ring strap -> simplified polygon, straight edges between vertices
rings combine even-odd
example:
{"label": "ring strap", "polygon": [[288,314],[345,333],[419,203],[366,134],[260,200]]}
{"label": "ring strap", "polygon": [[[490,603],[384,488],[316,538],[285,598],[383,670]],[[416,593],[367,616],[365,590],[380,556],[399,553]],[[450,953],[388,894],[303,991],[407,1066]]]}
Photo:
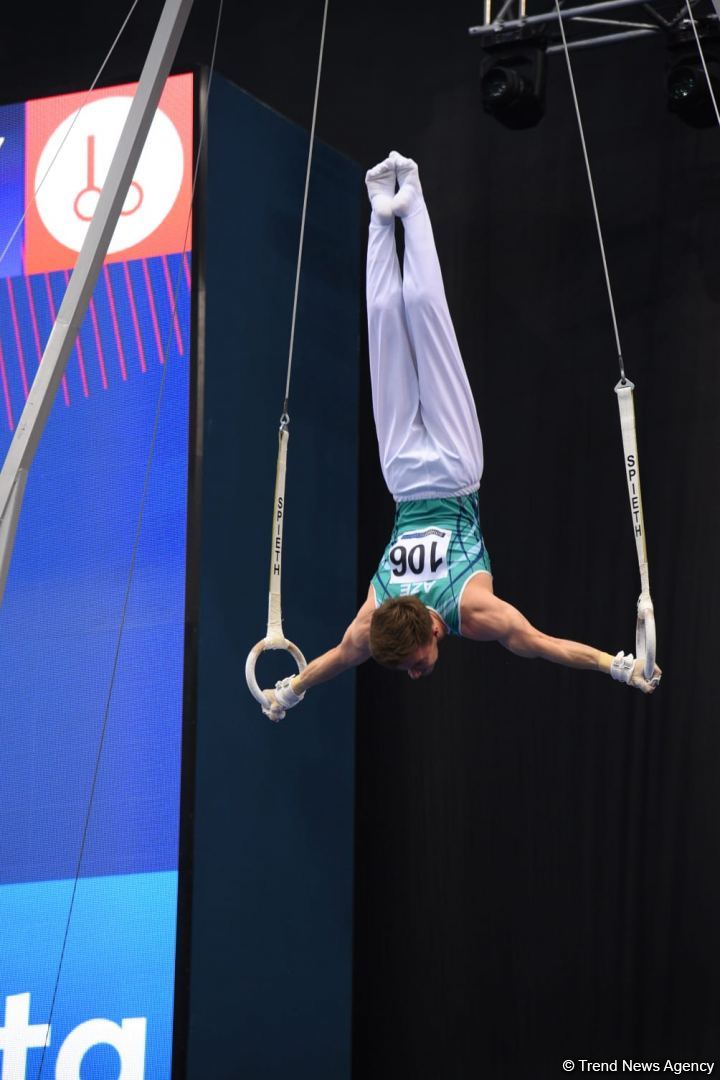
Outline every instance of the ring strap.
{"label": "ring strap", "polygon": [[268,603],[268,615],[266,636],[251,649],[246,661],[245,673],[249,691],[263,707],[267,701],[255,678],[255,667],[260,654],[266,650],[284,650],[290,653],[301,672],[307,666],[304,655],[298,647],[284,636],[282,626],[281,587],[285,501],[285,490],[289,434],[286,422],[280,424],[273,515]]}
{"label": "ring strap", "polygon": [[640,480],[633,392],[634,384],[626,378],[620,380],[614,388],[618,399],[627,485],[640,574],[641,591],[638,603],[636,631],[636,656],[644,661],[644,672],[646,679],[651,679],[655,666],[656,642],[654,612],[650,591],[645,529]]}

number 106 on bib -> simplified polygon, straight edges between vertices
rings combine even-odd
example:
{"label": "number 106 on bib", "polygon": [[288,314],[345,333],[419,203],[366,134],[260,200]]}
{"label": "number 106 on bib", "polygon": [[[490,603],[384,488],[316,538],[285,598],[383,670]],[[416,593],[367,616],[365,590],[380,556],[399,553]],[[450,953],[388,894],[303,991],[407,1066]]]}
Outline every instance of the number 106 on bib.
{"label": "number 106 on bib", "polygon": [[408,534],[402,535],[390,550],[388,555],[392,568],[392,577],[395,582],[408,581],[430,581],[439,579],[447,576],[447,552],[451,536],[450,531],[434,529],[426,533]]}

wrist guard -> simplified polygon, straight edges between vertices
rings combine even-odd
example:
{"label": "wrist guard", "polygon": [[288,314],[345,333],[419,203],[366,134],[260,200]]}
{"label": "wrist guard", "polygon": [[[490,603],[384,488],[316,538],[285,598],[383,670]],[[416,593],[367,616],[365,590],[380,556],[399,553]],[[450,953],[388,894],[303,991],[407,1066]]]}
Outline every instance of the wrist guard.
{"label": "wrist guard", "polygon": [[298,694],[293,691],[291,686],[292,676],[276,682],[275,690],[275,699],[285,710],[293,707],[299,703],[305,697],[305,692]]}
{"label": "wrist guard", "polygon": [[634,670],[635,662],[633,654],[626,655],[620,650],[613,659],[611,664],[610,671],[611,677],[626,684],[630,684]]}

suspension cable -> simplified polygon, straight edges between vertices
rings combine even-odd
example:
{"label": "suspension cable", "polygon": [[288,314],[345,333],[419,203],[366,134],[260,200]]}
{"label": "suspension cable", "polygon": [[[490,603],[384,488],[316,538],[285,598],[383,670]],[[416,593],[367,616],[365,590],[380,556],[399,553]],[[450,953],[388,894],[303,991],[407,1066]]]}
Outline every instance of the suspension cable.
{"label": "suspension cable", "polygon": [[284,635],[282,624],[281,585],[285,512],[285,493],[289,431],[289,397],[294,348],[298,301],[309,191],[325,40],[329,0],[325,0],[324,5],[305,181],[292,313],[285,396],[279,426],[271,547],[266,634],[250,651],[247,657],[245,671],[247,685],[251,693],[271,719],[276,719],[265,694],[258,683],[255,671],[258,659],[265,650],[285,650],[292,656],[300,672],[307,666],[302,650]]}
{"label": "suspension cable", "polygon": [[317,69],[311,127],[305,181],[297,262],[291,322],[287,375],[281,422],[281,427],[285,428],[289,423],[288,407],[294,348],[299,290],[303,252],[310,179],[315,140],[315,134],[321,77],[323,61],[329,0],[325,0],[324,7]]}
{"label": "suspension cable", "polygon": [[634,385],[625,374],[617,320],[602,231],[585,137],[566,36],[560,9],[559,0],[555,0],[563,46],[585,163],[604,271],[610,309],[615,336],[620,373],[620,380],[615,387],[619,409],[627,486],[639,568],[641,590],[637,605],[636,636],[636,655],[643,664],[643,674],[648,681],[655,677],[656,634],[653,605],[650,593],[648,557],[640,482],[637,439],[633,395]]}
{"label": "suspension cable", "polygon": [[173,290],[170,318],[161,356],[162,371],[155,410],[134,538],[112,665],[110,680],[107,692],[98,746],[82,833],[68,913],[49,1013],[46,1038],[37,1075],[40,1080],[45,1061],[52,1021],[69,935],[89,829],[115,685],[142,530],[158,433],[161,410],[167,376],[170,345],[176,318],[178,296],[184,259],[187,251],[192,211],[206,131],[210,92],[215,66],[217,48],[224,1],[220,0],[203,112],[201,116],[196,160],[193,174],[190,204],[185,228],[183,245]]}
{"label": "suspension cable", "polygon": [[568,73],[574,104],[586,169],[601,255],[610,310],[614,332],[621,380],[624,385],[627,380],[625,372],[618,326],[600,219],[580,109],[560,6],[559,0],[555,0],[555,3]]}

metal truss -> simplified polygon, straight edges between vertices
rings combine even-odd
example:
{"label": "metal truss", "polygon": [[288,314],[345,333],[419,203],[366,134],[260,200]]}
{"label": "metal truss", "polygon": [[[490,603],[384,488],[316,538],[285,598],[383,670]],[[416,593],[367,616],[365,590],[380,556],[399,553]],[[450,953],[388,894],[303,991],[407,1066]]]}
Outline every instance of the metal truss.
{"label": "metal truss", "polygon": [[[555,8],[540,14],[526,15],[526,0],[504,0],[494,16],[492,9],[494,0],[485,0],[484,24],[469,27],[468,34],[483,39],[488,46],[501,38],[504,32],[520,32],[535,26],[539,32],[545,27],[549,43],[547,53],[562,51],[559,30],[555,25],[560,17],[566,29],[569,50],[596,47],[637,38],[669,33],[690,25],[688,14],[688,2],[694,13],[701,6],[708,7],[706,0],[688,0],[678,7],[677,0],[607,0],[561,10],[559,17]],[[712,10],[696,15],[706,23],[717,20],[720,33],[720,0],[712,0]],[[629,19],[603,16],[607,12],[615,11],[622,8],[636,8],[639,16]],[[583,37],[589,28],[597,28],[598,32]],[[573,36],[573,28],[581,31]]]}

